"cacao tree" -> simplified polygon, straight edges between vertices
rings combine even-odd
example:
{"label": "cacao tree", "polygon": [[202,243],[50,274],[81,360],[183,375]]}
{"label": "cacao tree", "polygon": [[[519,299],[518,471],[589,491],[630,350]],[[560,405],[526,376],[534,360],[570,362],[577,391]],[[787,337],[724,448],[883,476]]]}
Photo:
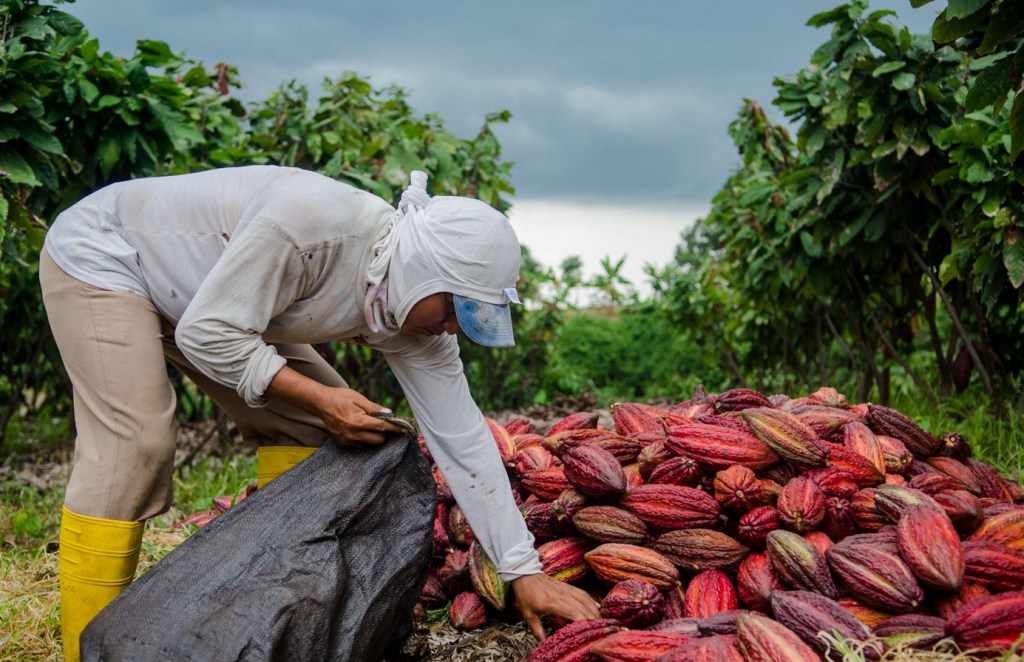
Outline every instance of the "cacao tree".
{"label": "cacao tree", "polygon": [[[808,24],[832,28],[831,36],[811,57],[812,66],[776,82],[776,106],[796,124],[796,135],[770,121],[758,104],[747,101],[730,130],[743,162],[718,195],[702,229],[710,244],[696,288],[678,289],[676,299],[693,306],[725,287],[727,303],[719,309],[726,321],[711,324],[705,342],[742,349],[740,370],[759,384],[781,389],[780,376],[792,370],[794,380],[806,386],[855,375],[863,397],[873,390],[884,402],[894,370],[926,398],[951,391],[957,359],[977,374],[983,388],[998,399],[1020,370],[1021,298],[1017,236],[1022,192],[1009,147],[1009,107],[967,113],[963,104],[980,65],[961,49],[935,48],[930,38],[890,25],[885,11],[867,13],[867,2],[858,0],[812,17]],[[924,350],[933,357],[924,366],[916,358]]]}

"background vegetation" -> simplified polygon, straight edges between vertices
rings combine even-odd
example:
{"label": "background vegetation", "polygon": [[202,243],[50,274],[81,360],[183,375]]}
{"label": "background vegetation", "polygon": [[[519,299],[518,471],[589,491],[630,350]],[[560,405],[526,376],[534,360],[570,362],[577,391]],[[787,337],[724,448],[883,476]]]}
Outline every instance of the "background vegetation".
{"label": "background vegetation", "polygon": [[[832,31],[805,69],[775,81],[784,124],[774,123],[757,103],[745,101],[729,129],[741,159],[702,222],[682,234],[673,265],[646,268],[652,295],[641,298],[621,275],[623,261],[607,256],[597,277],[582,280],[578,258],[553,267],[533,261],[526,248],[521,290],[529,304],[516,310],[517,347],[499,351],[463,344],[467,372],[482,408],[491,411],[564,401],[586,394],[602,405],[621,399],[683,401],[702,383],[710,392],[742,384],[770,392],[804,392],[826,383],[849,393],[851,399],[916,403],[922,413],[961,409],[969,401],[1000,420],[1019,422],[1022,396],[1024,245],[1022,150],[1024,127],[1022,5],[991,0],[950,0],[930,35],[913,35],[863,0],[853,0],[809,20]],[[395,200],[413,168],[430,172],[432,193],[476,195],[503,211],[510,206],[512,170],[491,127],[511,118],[507,110],[489,114],[476,135],[464,138],[448,133],[440,116],[416,114],[400,86],[377,88],[354,72],[324,80],[319,95],[286,81],[265,100],[244,106],[231,93],[242,83],[229,63],[206,67],[158,41],[140,40],[131,57],[106,53],[73,14],[41,0],[0,0],[0,326],[0,456],[28,448],[40,435],[66,438],[70,391],[47,328],[36,281],[37,255],[48,223],[60,210],[104,184],[122,179],[244,164],[271,163],[306,167]],[[327,345],[320,348],[353,385],[374,399],[402,409],[401,393],[382,359],[362,347]],[[183,419],[212,418],[212,405],[187,384],[178,384]],[[582,291],[594,307],[576,309]]]}

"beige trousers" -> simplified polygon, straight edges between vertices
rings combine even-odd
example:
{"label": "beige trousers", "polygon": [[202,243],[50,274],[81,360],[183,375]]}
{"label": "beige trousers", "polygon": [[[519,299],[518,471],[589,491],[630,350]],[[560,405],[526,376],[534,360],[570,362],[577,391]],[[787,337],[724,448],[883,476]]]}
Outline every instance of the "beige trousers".
{"label": "beige trousers", "polygon": [[[73,387],[74,418],[77,429],[73,466],[64,503],[71,512],[98,518],[129,521],[144,520],[168,510],[172,500],[172,479],[177,430],[175,394],[167,375],[168,361],[202,389],[234,422],[245,440],[260,445],[321,446],[330,436],[316,417],[288,404],[272,403],[262,408],[250,408],[234,390],[212,381],[191,365],[174,344],[173,330],[148,299],[137,294],[104,290],[75,279],[63,272],[44,249],[40,258],[40,281],[48,320]],[[324,384],[342,387],[347,384],[310,345],[276,344],[276,349],[293,369]]]}

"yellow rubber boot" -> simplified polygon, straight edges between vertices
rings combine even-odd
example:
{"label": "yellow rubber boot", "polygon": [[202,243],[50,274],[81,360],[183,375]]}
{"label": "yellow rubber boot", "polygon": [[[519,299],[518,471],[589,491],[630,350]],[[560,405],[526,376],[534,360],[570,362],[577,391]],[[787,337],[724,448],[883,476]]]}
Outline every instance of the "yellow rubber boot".
{"label": "yellow rubber boot", "polygon": [[64,507],[59,539],[59,578],[61,597],[61,623],[64,657],[67,662],[78,662],[80,658],[79,638],[86,625],[133,580],[140,550],[144,523],[104,519],[80,515],[72,512]]}
{"label": "yellow rubber boot", "polygon": [[262,446],[257,448],[257,487],[261,488],[287,470],[301,462],[317,451],[318,447],[294,446]]}

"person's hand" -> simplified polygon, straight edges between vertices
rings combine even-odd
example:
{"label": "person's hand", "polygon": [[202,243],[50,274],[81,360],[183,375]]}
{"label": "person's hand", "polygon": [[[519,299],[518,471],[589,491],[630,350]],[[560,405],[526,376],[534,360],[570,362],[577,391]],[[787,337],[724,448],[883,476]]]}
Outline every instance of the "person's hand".
{"label": "person's hand", "polygon": [[382,411],[390,413],[390,410],[371,401],[356,391],[346,388],[329,388],[324,393],[318,409],[320,416],[328,430],[344,445],[356,443],[378,445],[384,442],[387,433],[404,433],[403,428],[382,419],[370,415]]}
{"label": "person's hand", "polygon": [[559,616],[573,621],[600,618],[599,605],[588,593],[577,587],[558,581],[543,573],[538,573],[517,578],[511,582],[519,608],[531,631],[538,641],[543,641],[545,637],[541,617],[546,615]]}

